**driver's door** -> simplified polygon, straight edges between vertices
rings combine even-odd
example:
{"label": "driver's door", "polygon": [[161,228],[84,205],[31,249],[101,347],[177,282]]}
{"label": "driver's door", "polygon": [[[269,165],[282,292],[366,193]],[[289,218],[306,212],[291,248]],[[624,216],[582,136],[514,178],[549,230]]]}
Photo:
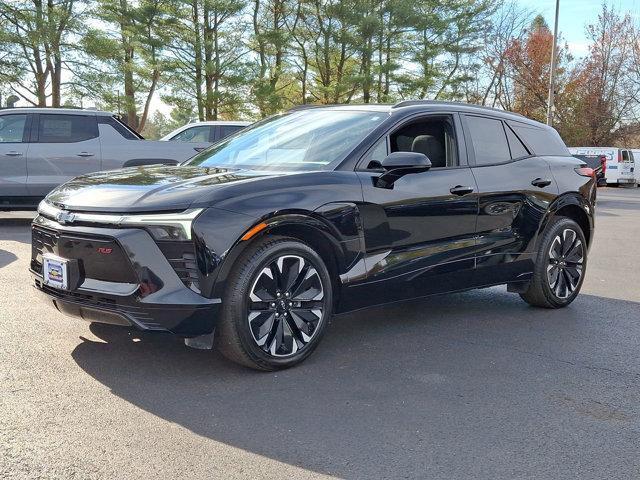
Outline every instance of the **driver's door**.
{"label": "driver's door", "polygon": [[[363,285],[384,301],[421,296],[427,294],[466,288],[472,285],[476,244],[475,235],[478,210],[478,198],[475,180],[468,165],[459,120],[456,114],[421,117],[407,121],[377,143],[360,163],[357,173],[361,179],[365,204],[361,210],[365,235],[367,276]],[[377,188],[375,180],[380,174],[380,161],[389,153],[396,151],[411,151],[427,154],[433,165],[429,171],[405,175],[396,181],[391,188]]]}

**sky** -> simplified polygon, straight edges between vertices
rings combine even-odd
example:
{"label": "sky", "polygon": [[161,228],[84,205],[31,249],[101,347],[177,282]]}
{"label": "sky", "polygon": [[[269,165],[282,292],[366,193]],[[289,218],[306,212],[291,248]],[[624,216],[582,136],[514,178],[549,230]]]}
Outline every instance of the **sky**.
{"label": "sky", "polygon": [[[601,9],[602,0],[560,0],[559,27],[560,34],[568,44],[572,55],[576,58],[585,56],[588,50],[585,35],[585,26],[589,23],[593,23]],[[535,13],[541,13],[545,18],[551,30],[553,30],[556,0],[517,0],[518,4],[530,9]],[[640,19],[640,0],[615,0],[606,2],[615,7],[618,11],[625,12],[630,11],[636,20]]]}

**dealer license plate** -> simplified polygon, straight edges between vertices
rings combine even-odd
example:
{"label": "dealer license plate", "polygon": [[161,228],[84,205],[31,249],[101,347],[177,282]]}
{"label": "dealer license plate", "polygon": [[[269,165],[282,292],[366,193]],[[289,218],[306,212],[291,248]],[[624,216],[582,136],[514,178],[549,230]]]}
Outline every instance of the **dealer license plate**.
{"label": "dealer license plate", "polygon": [[69,276],[68,271],[68,264],[67,260],[51,254],[43,254],[43,280],[44,284],[58,289],[67,290],[69,289],[68,280]]}

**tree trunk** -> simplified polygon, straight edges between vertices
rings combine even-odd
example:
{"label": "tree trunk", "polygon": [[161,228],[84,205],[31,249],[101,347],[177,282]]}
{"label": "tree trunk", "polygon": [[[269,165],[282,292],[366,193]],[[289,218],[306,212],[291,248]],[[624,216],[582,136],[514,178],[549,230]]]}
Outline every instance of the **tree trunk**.
{"label": "tree trunk", "polygon": [[192,21],[194,29],[194,70],[195,92],[198,115],[199,120],[202,121],[205,119],[204,112],[204,105],[202,91],[203,78],[202,53],[202,41],[200,21],[198,4],[199,0],[192,0]]}
{"label": "tree trunk", "polygon": [[213,56],[212,34],[209,3],[205,2],[203,7],[204,27],[204,60],[205,72],[204,76],[205,84],[205,120],[214,120],[213,107],[213,77],[211,73]]}

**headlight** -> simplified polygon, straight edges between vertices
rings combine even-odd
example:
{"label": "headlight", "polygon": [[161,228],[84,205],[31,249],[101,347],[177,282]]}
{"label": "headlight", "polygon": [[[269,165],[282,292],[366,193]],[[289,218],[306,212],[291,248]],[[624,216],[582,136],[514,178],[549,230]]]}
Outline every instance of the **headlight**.
{"label": "headlight", "polygon": [[147,229],[156,240],[191,240],[191,228],[193,221],[204,209],[190,209],[180,213],[134,214],[108,214],[92,213],[70,212],[56,207],[43,200],[38,207],[38,211],[41,215],[64,225],[73,224],[88,224],[111,225],[120,227],[127,226]]}
{"label": "headlight", "polygon": [[180,213],[154,214],[136,214],[123,216],[120,223],[121,226],[128,226],[145,228],[158,240],[191,240],[191,227],[194,220],[204,209],[191,209]]}

